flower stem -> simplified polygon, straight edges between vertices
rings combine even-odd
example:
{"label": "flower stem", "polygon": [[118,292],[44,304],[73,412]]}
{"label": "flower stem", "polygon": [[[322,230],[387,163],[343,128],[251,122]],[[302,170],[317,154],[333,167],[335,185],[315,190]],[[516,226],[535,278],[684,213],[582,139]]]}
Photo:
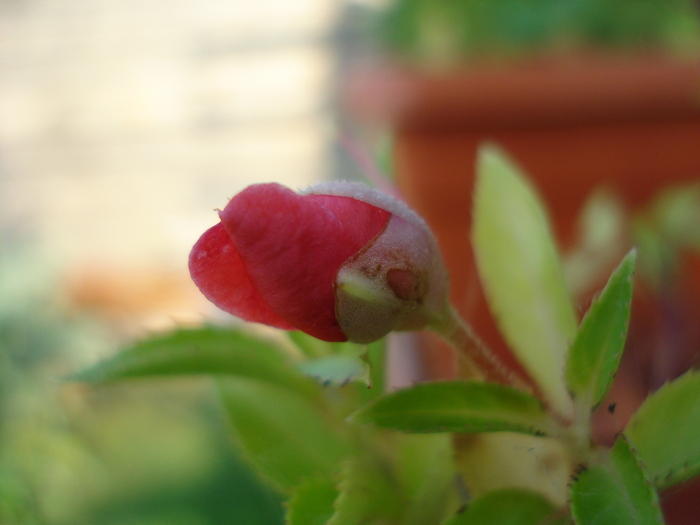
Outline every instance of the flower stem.
{"label": "flower stem", "polygon": [[461,318],[452,305],[447,305],[439,321],[433,323],[429,328],[444,339],[456,350],[458,359],[459,375],[464,378],[477,376],[487,381],[494,382],[511,386],[528,391],[533,390],[526,382],[505,365],[497,355],[482,342],[467,323]]}

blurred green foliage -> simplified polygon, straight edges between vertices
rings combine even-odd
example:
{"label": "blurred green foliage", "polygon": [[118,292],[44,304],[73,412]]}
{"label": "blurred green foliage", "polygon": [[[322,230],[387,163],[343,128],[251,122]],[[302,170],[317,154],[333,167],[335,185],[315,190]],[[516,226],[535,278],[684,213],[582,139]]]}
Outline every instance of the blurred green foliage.
{"label": "blurred green foliage", "polygon": [[280,497],[269,488],[261,484],[234,447],[211,381],[186,379],[163,383],[138,381],[97,390],[62,380],[68,373],[114,351],[118,338],[88,313],[77,309],[67,300],[49,258],[32,249],[0,247],[0,524],[9,525],[215,525],[225,523],[275,525],[284,521]]}
{"label": "blurred green foliage", "polygon": [[396,0],[381,16],[377,25],[377,35],[387,50],[403,58],[432,63],[468,58],[521,55],[545,50],[590,49],[677,49],[697,46],[700,36],[700,27],[694,2],[687,0],[491,0],[487,2],[479,0]]}
{"label": "blurred green foliage", "polygon": [[[226,419],[240,448],[259,476],[286,498],[287,524],[370,525],[491,524],[571,523],[605,525],[644,523],[663,523],[656,489],[684,481],[699,472],[697,423],[700,412],[700,374],[687,374],[650,396],[611,450],[591,440],[591,409],[605,398],[617,371],[629,324],[636,251],[624,258],[580,324],[573,313],[566,318],[564,339],[556,317],[573,309],[544,205],[532,190],[523,173],[495,147],[482,148],[474,210],[473,245],[484,284],[508,285],[496,292],[509,295],[510,305],[493,309],[499,326],[516,341],[533,326],[541,332],[538,344],[522,346],[518,355],[539,387],[538,395],[509,386],[471,379],[419,383],[391,392],[385,376],[385,345],[380,341],[367,345],[323,342],[297,331],[274,339],[244,328],[204,327],[182,328],[131,344],[119,353],[70,377],[89,384],[94,396],[106,396],[118,405],[158,387],[159,399],[138,418],[134,411],[115,421],[104,407],[98,412],[107,420],[80,430],[100,457],[116,459],[109,470],[129,478],[146,506],[157,502],[169,508],[168,523],[213,523],[215,518],[198,508],[203,488],[218,478],[211,476],[212,448],[201,449],[199,418]],[[168,414],[166,409],[187,393],[179,390],[197,377],[215,376],[223,414],[201,399],[177,424],[162,418],[155,429],[144,422]],[[692,194],[680,193],[659,200],[659,221],[683,240],[680,230],[691,226],[697,210]],[[603,234],[583,232],[586,248],[605,250],[617,236],[617,207],[611,199],[597,200],[594,209],[607,209]],[[115,428],[129,427],[132,421],[140,421],[126,432],[139,460],[129,460],[118,447],[104,452]],[[432,325],[460,350],[464,340],[457,324],[447,320]],[[561,383],[550,403],[542,402],[544,370]],[[222,508],[221,520],[243,524],[240,507]],[[491,306],[498,306],[491,286],[485,289]],[[153,485],[133,484],[141,475],[154,480]],[[591,217],[583,225],[595,228],[601,223]],[[167,377],[174,384],[170,393],[162,383]],[[163,458],[181,458],[163,468]],[[148,377],[153,381],[150,387],[136,379]],[[675,440],[666,438],[672,428]]]}
{"label": "blurred green foliage", "polygon": [[[569,523],[569,509],[581,524],[633,523],[640,508],[647,523],[662,523],[655,490],[679,483],[700,473],[697,438],[700,409],[700,374],[688,373],[649,396],[612,449],[590,446],[590,408],[604,398],[616,371],[627,329],[631,303],[634,252],[623,261],[576,331],[574,347],[564,351],[567,387],[576,408],[572,425],[565,424],[529,393],[501,385],[463,380],[420,384],[387,394],[384,342],[367,345],[322,342],[297,331],[274,339],[244,330],[218,327],[183,328],[130,344],[116,354],[117,336],[67,300],[46,259],[29,250],[0,251],[0,524],[5,525],[214,525],[226,523],[272,525],[286,522],[292,525],[353,525],[388,523],[408,525],[505,523],[534,525],[546,517],[553,523]],[[697,220],[700,215],[700,194],[694,186],[667,191],[634,219],[676,251],[697,248]],[[505,213],[496,200],[492,206],[476,205],[479,221],[494,227],[491,237],[512,245],[505,255],[494,253],[494,266],[506,274],[525,261],[546,261],[553,242],[548,228],[522,228],[522,214],[497,224],[492,215]],[[532,442],[546,447],[558,440],[568,450],[556,463],[563,473],[556,498],[537,484],[538,455],[532,464],[509,460],[514,449],[532,450]],[[592,202],[592,210],[607,210],[602,222],[591,217],[583,225],[600,231],[582,232],[585,249],[607,251],[622,229],[617,222],[629,222],[611,196]],[[512,182],[493,195],[517,210],[529,204],[545,222],[543,205],[523,190],[524,178],[513,164],[502,161],[480,164],[481,177],[498,177],[507,169]],[[499,316],[519,316],[534,304],[529,294],[512,286],[519,307],[498,311]],[[506,490],[480,489],[477,468],[493,475]],[[518,471],[527,470],[527,490],[518,487]],[[487,437],[514,439],[502,449]],[[555,466],[546,472],[546,485],[554,485]],[[549,299],[545,310],[561,308]],[[504,429],[527,434],[503,434]]]}

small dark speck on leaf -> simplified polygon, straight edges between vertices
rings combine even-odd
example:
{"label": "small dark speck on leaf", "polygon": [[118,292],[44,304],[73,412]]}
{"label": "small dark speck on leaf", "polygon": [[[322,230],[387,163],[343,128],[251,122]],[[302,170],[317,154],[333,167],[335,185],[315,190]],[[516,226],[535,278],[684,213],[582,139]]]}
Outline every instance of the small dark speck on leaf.
{"label": "small dark speck on leaf", "polygon": [[607,408],[608,412],[612,415],[615,411],[616,407],[616,402],[612,402],[614,403],[609,404]]}

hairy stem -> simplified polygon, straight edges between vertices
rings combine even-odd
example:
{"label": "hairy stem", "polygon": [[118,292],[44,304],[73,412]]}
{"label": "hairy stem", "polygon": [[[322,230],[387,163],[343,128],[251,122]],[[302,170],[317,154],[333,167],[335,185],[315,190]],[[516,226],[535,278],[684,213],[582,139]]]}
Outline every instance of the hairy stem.
{"label": "hairy stem", "polygon": [[430,328],[449,343],[457,352],[460,377],[471,377],[478,376],[486,381],[504,384],[528,391],[532,390],[528,384],[504,364],[498,356],[481,341],[471,328],[457,313],[450,304],[445,310],[439,321],[432,324]]}

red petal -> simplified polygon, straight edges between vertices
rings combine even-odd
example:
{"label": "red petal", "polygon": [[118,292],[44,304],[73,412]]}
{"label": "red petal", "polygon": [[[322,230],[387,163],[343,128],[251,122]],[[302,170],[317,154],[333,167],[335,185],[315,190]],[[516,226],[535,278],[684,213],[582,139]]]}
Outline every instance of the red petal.
{"label": "red petal", "polygon": [[282,329],[293,329],[295,328],[278,316],[265,302],[253,286],[248,276],[238,253],[223,225],[219,223],[205,232],[192,249],[189,260],[189,268],[193,280],[205,296],[218,307],[247,321],[262,323]]}
{"label": "red petal", "polygon": [[323,195],[300,196],[279,184],[260,184],[249,187],[231,200],[220,216],[240,255],[251,281],[270,308],[295,327],[323,340],[332,341],[347,341],[336,320],[335,313],[334,282],[338,270],[345,261],[360,250],[383,230],[390,216],[389,212],[352,198]]}

